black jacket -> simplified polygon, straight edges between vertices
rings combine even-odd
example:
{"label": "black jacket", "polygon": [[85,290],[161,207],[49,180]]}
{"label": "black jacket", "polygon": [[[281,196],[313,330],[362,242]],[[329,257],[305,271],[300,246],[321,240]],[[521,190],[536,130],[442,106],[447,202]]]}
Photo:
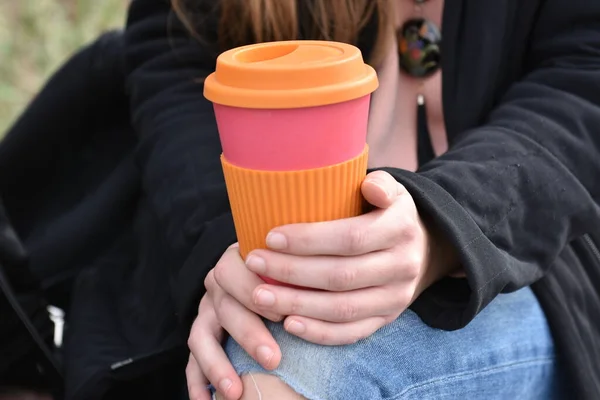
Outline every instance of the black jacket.
{"label": "black jacket", "polygon": [[[60,103],[46,90],[0,146],[0,189],[13,222],[31,255],[31,265],[57,300],[71,301],[66,355],[67,396],[72,399],[94,399],[124,391],[122,386],[172,363],[177,366],[185,364],[185,340],[203,290],[203,278],[235,236],[219,161],[220,147],[211,104],[203,98],[200,78],[213,71],[217,54],[215,1],[197,1],[205,40],[201,43],[191,38],[163,0],[136,0],[132,3],[125,35],[111,45],[121,51],[123,64],[115,63],[112,78],[80,83],[78,100],[70,92]],[[422,213],[428,214],[450,238],[458,250],[468,279],[447,279],[430,288],[411,306],[428,325],[449,330],[462,328],[498,294],[531,285],[543,306],[553,331],[564,373],[568,376],[576,398],[600,398],[600,220],[600,82],[600,2],[585,0],[448,0],[444,10],[443,81],[444,112],[450,150],[416,172],[386,169],[409,189]],[[367,58],[370,53],[377,21],[366,27],[358,43]],[[82,270],[71,297],[67,299],[69,272]],[[156,379],[144,380],[149,396],[158,394]],[[130,126],[121,115],[129,102]],[[65,84],[78,76],[63,71]],[[47,109],[63,116],[59,121]]]}

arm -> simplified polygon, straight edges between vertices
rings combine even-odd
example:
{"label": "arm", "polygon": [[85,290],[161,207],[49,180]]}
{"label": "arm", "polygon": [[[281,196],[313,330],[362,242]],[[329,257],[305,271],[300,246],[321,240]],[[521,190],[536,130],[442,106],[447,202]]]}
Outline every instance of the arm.
{"label": "arm", "polygon": [[[172,253],[172,288],[180,317],[189,325],[197,312],[197,306],[204,291],[203,282],[204,278],[228,246],[236,240],[219,159],[221,151],[212,105],[203,96],[203,86],[199,80],[214,69],[217,53],[208,43],[202,45],[190,36],[171,10],[169,0],[134,0],[131,5],[126,32],[127,89],[130,99],[132,122],[138,135],[137,161],[142,173],[144,194],[163,228],[165,242]],[[203,2],[201,6],[205,9],[207,27],[217,20],[211,15],[213,2]]]}
{"label": "arm", "polygon": [[485,125],[464,133],[453,143],[447,153],[427,165],[417,174],[394,169],[386,169],[411,192],[419,209],[431,217],[457,250],[468,281],[447,279],[436,284],[422,294],[412,307],[428,324],[444,329],[456,329],[465,325],[499,293],[512,291],[535,282],[547,272],[561,251],[570,240],[591,230],[599,221],[598,199],[600,195],[600,133],[600,3],[586,1],[547,0],[542,7],[532,40],[527,75],[509,89],[501,103],[490,116]]}

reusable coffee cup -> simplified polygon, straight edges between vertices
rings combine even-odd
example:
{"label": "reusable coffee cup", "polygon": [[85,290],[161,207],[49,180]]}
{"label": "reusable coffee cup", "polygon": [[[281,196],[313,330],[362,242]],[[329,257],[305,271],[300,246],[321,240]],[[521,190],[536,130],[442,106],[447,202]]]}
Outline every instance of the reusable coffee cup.
{"label": "reusable coffee cup", "polygon": [[217,59],[216,71],[205,79],[204,94],[213,104],[223,151],[221,161],[242,258],[255,248],[266,248],[266,235],[275,227],[288,224],[316,222],[348,218],[361,214],[363,201],[360,188],[367,171],[368,148],[366,144],[367,126],[371,93],[379,86],[375,70],[364,62],[360,50],[349,44],[324,41],[283,41],[244,46],[224,52]]}

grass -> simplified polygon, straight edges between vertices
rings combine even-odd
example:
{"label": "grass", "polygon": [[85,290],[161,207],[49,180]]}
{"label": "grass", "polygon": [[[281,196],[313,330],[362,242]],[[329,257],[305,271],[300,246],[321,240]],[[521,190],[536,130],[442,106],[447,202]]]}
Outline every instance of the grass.
{"label": "grass", "polygon": [[123,27],[128,0],[0,0],[0,137],[3,135],[52,73],[75,51],[83,45],[91,41],[102,32],[114,28]]}

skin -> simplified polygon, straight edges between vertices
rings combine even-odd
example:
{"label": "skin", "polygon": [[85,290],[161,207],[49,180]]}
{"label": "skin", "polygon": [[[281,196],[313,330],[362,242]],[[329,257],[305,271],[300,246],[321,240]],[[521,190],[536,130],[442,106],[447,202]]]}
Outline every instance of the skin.
{"label": "skin", "polygon": [[[241,378],[243,383],[244,392],[240,400],[254,400],[269,399],[292,400],[305,400],[305,397],[298,394],[276,377],[269,375],[253,375],[254,380],[249,376],[246,375]],[[226,397],[219,393],[217,393],[217,400],[226,400]],[[257,388],[261,391],[259,395]]]}
{"label": "skin", "polygon": [[52,396],[45,394],[41,394],[29,391],[23,391],[17,390],[19,391],[7,391],[4,393],[0,393],[0,400],[52,400]]}
{"label": "skin", "polygon": [[[248,392],[255,392],[254,384],[237,376],[221,345],[227,331],[266,370],[273,370],[279,365],[282,355],[279,347],[261,320],[260,315],[272,321],[282,321],[288,332],[308,341],[323,345],[340,345],[352,343],[369,336],[381,327],[394,321],[428,286],[450,273],[458,264],[451,246],[422,220],[409,193],[386,172],[377,171],[368,175],[361,188],[363,196],[374,207],[372,211],[355,218],[319,223],[289,225],[276,228],[267,236],[267,250],[254,250],[242,261],[236,244],[229,248],[205,280],[207,291],[200,303],[198,316],[193,325],[188,342],[191,352],[186,372],[190,399],[195,400],[211,400],[206,386],[210,382],[215,386],[223,399],[255,398]],[[291,390],[275,378],[255,375],[261,390]],[[301,289],[266,284],[258,275],[305,288]]]}

